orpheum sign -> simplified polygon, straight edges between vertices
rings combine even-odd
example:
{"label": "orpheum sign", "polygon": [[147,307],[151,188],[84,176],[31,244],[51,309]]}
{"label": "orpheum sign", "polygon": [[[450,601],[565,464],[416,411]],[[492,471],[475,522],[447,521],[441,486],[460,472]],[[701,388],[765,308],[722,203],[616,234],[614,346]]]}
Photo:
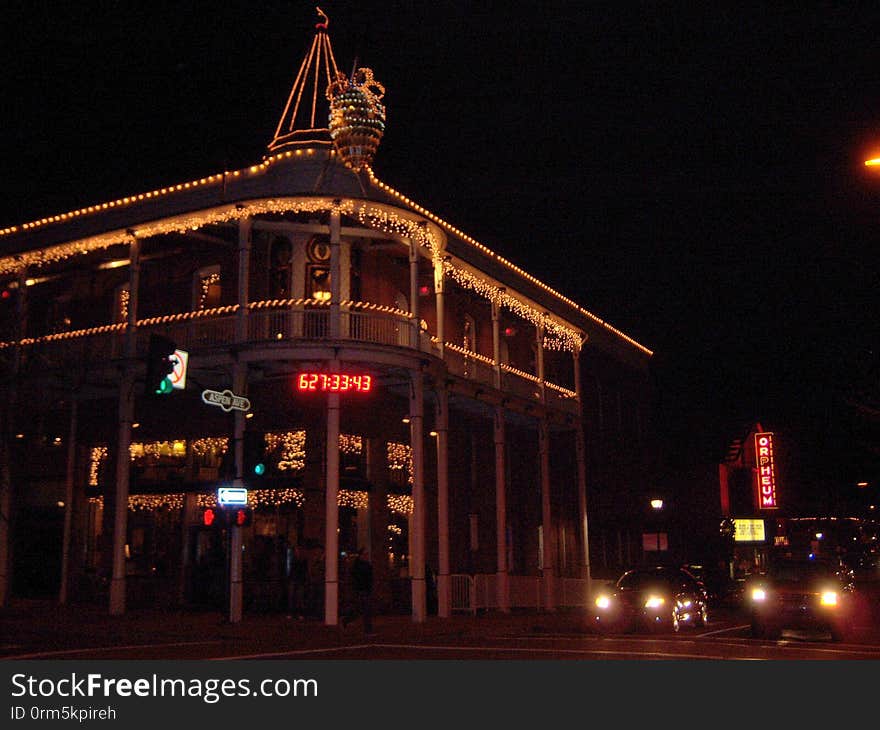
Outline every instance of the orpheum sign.
{"label": "orpheum sign", "polygon": [[759,509],[773,509],[778,508],[776,490],[776,478],[774,458],[773,433],[755,433],[755,448],[757,471],[758,503]]}

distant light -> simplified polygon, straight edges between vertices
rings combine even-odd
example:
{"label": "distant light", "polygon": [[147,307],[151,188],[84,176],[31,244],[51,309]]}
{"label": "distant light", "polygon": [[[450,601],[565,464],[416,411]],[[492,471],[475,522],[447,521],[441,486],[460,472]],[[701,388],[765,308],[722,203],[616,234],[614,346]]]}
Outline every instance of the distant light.
{"label": "distant light", "polygon": [[63,508],[65,505],[66,504],[62,501],[58,501],[57,504],[57,505],[59,508]]}
{"label": "distant light", "polygon": [[880,166],[880,158],[873,158],[865,161],[864,164],[866,167]]}
{"label": "distant light", "polygon": [[868,482],[864,481],[861,481],[857,483],[858,488],[859,487],[866,487],[868,486]]}
{"label": "distant light", "polygon": [[436,437],[438,436],[438,432],[436,431],[430,431],[429,434],[432,437]]}
{"label": "distant light", "polygon": [[818,540],[819,540],[823,539],[823,535],[824,536],[822,532],[818,532],[815,534],[815,538]]}
{"label": "distant light", "polygon": [[134,422],[136,423],[132,423],[131,428],[134,429],[141,427],[139,422]]}
{"label": "distant light", "polygon": [[402,423],[407,424],[411,423],[410,422],[410,418],[407,416],[406,416],[402,418]]}
{"label": "distant light", "polygon": [[247,414],[246,412],[245,418],[248,419],[253,418],[254,415],[253,412],[248,412]]}
{"label": "distant light", "polygon": [[650,503],[651,507],[656,510],[662,509],[664,505],[663,499],[652,499]]}

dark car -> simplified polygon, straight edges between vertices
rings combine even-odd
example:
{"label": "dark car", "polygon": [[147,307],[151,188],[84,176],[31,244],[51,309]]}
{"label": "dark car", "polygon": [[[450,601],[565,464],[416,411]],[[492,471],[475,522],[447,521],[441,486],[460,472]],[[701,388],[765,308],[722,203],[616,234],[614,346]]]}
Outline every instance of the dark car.
{"label": "dark car", "polygon": [[629,631],[642,629],[679,631],[682,626],[705,626],[708,622],[708,597],[705,589],[693,575],[681,568],[659,566],[628,570],[616,581],[613,590],[599,595],[595,600],[593,608],[594,623],[600,631]]}
{"label": "dark car", "polygon": [[843,569],[839,564],[816,559],[780,559],[771,563],[765,573],[753,577],[748,584],[747,597],[750,606],[751,628],[752,636],[760,638],[777,638],[784,629],[828,633],[836,642],[851,635],[855,602],[851,573]]}

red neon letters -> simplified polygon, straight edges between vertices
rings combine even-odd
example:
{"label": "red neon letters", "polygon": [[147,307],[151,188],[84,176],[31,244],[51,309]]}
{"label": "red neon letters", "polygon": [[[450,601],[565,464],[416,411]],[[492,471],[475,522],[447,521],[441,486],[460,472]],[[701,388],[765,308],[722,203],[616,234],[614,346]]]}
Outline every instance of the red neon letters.
{"label": "red neon letters", "polygon": [[372,376],[367,374],[322,373],[310,372],[304,372],[297,375],[296,386],[298,391],[307,392],[349,392],[366,393],[372,390]]}
{"label": "red neon letters", "polygon": [[758,504],[760,509],[773,509],[778,508],[776,494],[776,480],[773,449],[773,433],[755,433],[755,445],[758,491]]}

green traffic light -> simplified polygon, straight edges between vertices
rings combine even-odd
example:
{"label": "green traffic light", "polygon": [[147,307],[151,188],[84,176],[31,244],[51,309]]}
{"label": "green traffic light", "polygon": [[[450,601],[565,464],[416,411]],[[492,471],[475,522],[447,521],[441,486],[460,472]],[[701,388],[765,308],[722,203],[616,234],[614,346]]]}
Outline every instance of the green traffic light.
{"label": "green traffic light", "polygon": [[155,391],[156,394],[168,394],[172,392],[173,386],[170,379],[166,377],[160,382],[159,386]]}
{"label": "green traffic light", "polygon": [[263,475],[265,472],[265,466],[263,463],[259,463],[254,466],[254,473],[259,476],[259,475]]}

